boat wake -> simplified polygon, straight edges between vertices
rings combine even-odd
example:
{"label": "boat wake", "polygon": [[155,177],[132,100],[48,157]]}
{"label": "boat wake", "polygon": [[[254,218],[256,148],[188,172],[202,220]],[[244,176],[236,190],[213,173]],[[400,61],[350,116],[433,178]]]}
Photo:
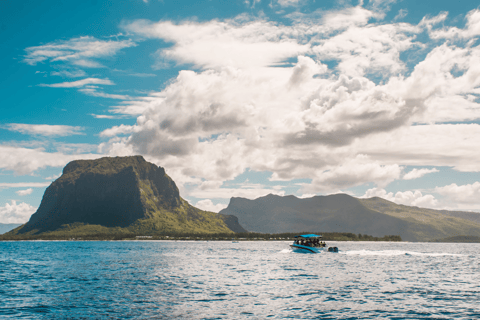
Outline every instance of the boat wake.
{"label": "boat wake", "polygon": [[403,255],[412,256],[428,256],[432,257],[439,256],[464,256],[463,254],[443,253],[426,253],[409,251],[399,250],[381,250],[377,251],[363,250],[350,251],[342,252],[344,254],[349,255],[372,256],[399,256]]}

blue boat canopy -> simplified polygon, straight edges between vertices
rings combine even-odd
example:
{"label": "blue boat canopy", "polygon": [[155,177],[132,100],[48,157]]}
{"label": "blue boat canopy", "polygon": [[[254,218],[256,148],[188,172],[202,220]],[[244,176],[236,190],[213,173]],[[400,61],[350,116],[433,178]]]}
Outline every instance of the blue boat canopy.
{"label": "blue boat canopy", "polygon": [[296,238],[319,238],[323,237],[321,235],[311,234],[308,234],[304,235],[300,235],[294,237]]}

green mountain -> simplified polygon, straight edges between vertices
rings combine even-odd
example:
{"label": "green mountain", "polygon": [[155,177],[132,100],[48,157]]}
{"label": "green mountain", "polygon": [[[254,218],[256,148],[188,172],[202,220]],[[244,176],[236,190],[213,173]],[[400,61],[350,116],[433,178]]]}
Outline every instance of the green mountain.
{"label": "green mountain", "polygon": [[303,232],[307,231],[316,232],[346,232],[367,234],[379,237],[386,235],[400,235],[403,240],[410,241],[427,241],[461,235],[472,236],[480,236],[480,224],[477,220],[480,214],[442,211],[399,205],[381,198],[358,199],[345,194],[337,194],[326,196],[316,196],[311,198],[301,199],[294,196],[283,196],[269,195],[253,200],[241,198],[232,198],[227,208],[219,212],[222,214],[235,215],[241,225],[250,231],[264,233]]}
{"label": "green mountain", "polygon": [[176,232],[211,233],[229,233],[246,231],[238,224],[236,217],[204,211],[192,206],[179,196],[179,191],[173,180],[166,174],[164,169],[146,161],[140,155],[131,157],[107,157],[95,160],[79,160],[71,162],[64,168],[62,176],[52,183],[46,190],[39,208],[24,225],[12,231],[7,235],[26,235],[87,234],[132,233],[143,235]]}

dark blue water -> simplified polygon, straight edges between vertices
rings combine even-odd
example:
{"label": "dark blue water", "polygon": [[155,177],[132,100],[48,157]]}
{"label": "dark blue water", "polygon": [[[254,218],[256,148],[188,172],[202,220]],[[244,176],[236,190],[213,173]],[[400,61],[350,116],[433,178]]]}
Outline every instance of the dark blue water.
{"label": "dark blue water", "polygon": [[480,244],[382,243],[362,242],[344,242],[328,243],[340,247],[341,253],[304,254],[292,253],[287,242],[151,242],[0,242],[0,319],[239,319],[243,318],[258,319],[373,319],[480,319],[480,273],[479,260]]}

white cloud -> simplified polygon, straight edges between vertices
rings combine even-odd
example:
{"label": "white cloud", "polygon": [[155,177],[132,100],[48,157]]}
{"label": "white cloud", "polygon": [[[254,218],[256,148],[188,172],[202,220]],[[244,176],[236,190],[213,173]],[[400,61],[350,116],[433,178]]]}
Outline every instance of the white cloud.
{"label": "white cloud", "polygon": [[378,185],[384,187],[394,180],[399,178],[402,168],[397,165],[381,165],[380,163],[373,161],[364,155],[360,155],[355,158],[348,160],[339,165],[315,175],[311,184],[304,187],[304,191],[327,192],[333,190],[338,190],[360,185],[365,183],[366,181],[373,182]]}
{"label": "white cloud", "polygon": [[457,38],[470,39],[476,36],[480,35],[480,9],[474,9],[468,13],[466,17],[467,21],[464,29],[460,29],[456,27],[448,27],[438,30],[430,31],[430,35],[433,39],[444,38]]}
{"label": "white cloud", "polygon": [[296,6],[302,1],[300,0],[277,0],[277,3],[281,6],[283,7]]}
{"label": "white cloud", "polygon": [[21,190],[16,191],[16,192],[19,196],[23,196],[31,194],[33,191],[33,189],[31,188],[27,188],[29,189]]}
{"label": "white cloud", "polygon": [[416,179],[422,177],[427,174],[432,173],[439,172],[439,170],[434,168],[432,169],[413,169],[409,172],[404,175],[403,178],[405,180],[411,180]]}
{"label": "white cloud", "polygon": [[[103,155],[97,154],[73,154],[69,155],[58,152],[47,152],[40,148],[34,149],[19,147],[0,145],[0,169],[11,170],[18,174],[28,174],[40,169],[48,167],[64,167],[68,162],[79,159],[94,159],[99,158]],[[35,187],[30,183],[23,185],[19,183],[18,187]],[[41,183],[47,185],[50,183]]]}
{"label": "white cloud", "polygon": [[216,189],[203,190],[197,189],[189,192],[189,196],[200,198],[205,198],[210,199],[214,198],[221,199],[229,199],[232,197],[241,197],[249,199],[254,199],[270,194],[285,196],[285,192],[280,190],[261,188],[220,188]]}
{"label": "white cloud", "polygon": [[[480,134],[480,126],[476,124],[442,124],[446,122],[467,121],[480,118],[479,94],[480,78],[480,50],[473,42],[462,46],[441,39],[425,44],[419,34],[427,30],[432,34],[447,15],[424,19],[418,25],[382,22],[384,11],[393,1],[377,2],[370,11],[360,6],[334,11],[318,11],[308,15],[297,13],[290,15],[293,21],[289,26],[244,16],[224,21],[190,22],[152,21],[138,20],[125,25],[125,29],[143,37],[156,38],[172,43],[171,47],[159,49],[158,55],[162,61],[193,64],[199,71],[182,70],[162,91],[121,103],[111,108],[110,113],[139,116],[135,125],[118,125],[102,132],[101,136],[112,138],[102,144],[100,150],[111,155],[140,153],[168,169],[179,184],[191,182],[197,186],[193,193],[208,199],[215,199],[214,190],[224,197],[258,192],[220,188],[205,189],[206,182],[221,182],[232,179],[248,169],[273,172],[270,180],[312,179],[312,184],[303,186],[304,193],[329,192],[371,182],[382,188],[402,176],[402,166],[451,166],[461,171],[479,170],[480,144],[476,139]],[[435,205],[436,198],[413,192],[398,194],[398,201]],[[406,173],[406,179],[434,172],[423,169]],[[403,53],[419,61],[413,68]],[[473,27],[475,18],[473,12],[468,18]]]}
{"label": "white cloud", "polygon": [[116,136],[122,134],[133,133],[136,127],[134,126],[133,126],[123,125],[123,124],[119,126],[115,126],[111,128],[107,129],[103,131],[99,134],[102,137],[109,137]]}
{"label": "white cloud", "polygon": [[31,65],[35,65],[40,62],[50,61],[51,62],[69,62],[75,65],[86,67],[102,67],[102,65],[93,59],[97,58],[113,56],[121,49],[131,47],[137,45],[131,40],[109,41],[99,40],[90,36],[74,38],[66,41],[58,41],[44,45],[26,48],[26,55],[24,61]]}
{"label": "white cloud", "polygon": [[394,17],[394,21],[400,20],[402,19],[408,15],[408,10],[406,9],[401,9],[397,12],[399,13]]}
{"label": "white cloud", "polygon": [[111,115],[95,114],[89,114],[92,116],[98,119],[121,119],[126,117],[123,115]]}
{"label": "white cloud", "polygon": [[391,201],[397,204],[401,204],[409,206],[414,206],[428,208],[436,209],[440,209],[438,201],[434,196],[429,194],[423,195],[419,190],[402,192],[400,191],[395,193],[395,195],[391,192],[387,193],[384,189],[380,188],[373,188],[368,190],[361,198],[365,198],[378,197]]}
{"label": "white cloud", "polygon": [[93,96],[95,97],[99,97],[112,99],[127,100],[131,99],[131,97],[127,95],[114,94],[110,94],[102,92],[97,91],[96,88],[84,88],[77,90],[87,95]]}
{"label": "white cloud", "polygon": [[62,88],[78,88],[91,84],[113,85],[115,84],[110,80],[108,79],[90,78],[86,78],[81,80],[71,82],[67,82],[52,84],[40,84],[39,86],[47,87]]}
{"label": "white cloud", "polygon": [[309,50],[309,46],[301,44],[291,38],[291,34],[295,32],[294,28],[278,27],[273,23],[265,21],[250,21],[244,24],[238,23],[232,20],[223,22],[214,20],[202,23],[196,22],[186,22],[179,24],[175,24],[169,21],[162,21],[155,23],[145,20],[137,20],[123,27],[128,31],[145,37],[162,39],[169,42],[173,42],[175,46],[161,50],[157,53],[160,59],[172,60],[182,64],[189,63],[205,68],[217,68],[225,66],[240,67],[263,67],[276,64]]}
{"label": "white cloud", "polygon": [[308,194],[303,194],[297,197],[303,199],[307,198],[311,198],[317,195],[315,194],[310,193]]}
{"label": "white cloud", "polygon": [[6,203],[4,207],[0,207],[0,223],[24,223],[28,221],[30,217],[36,210],[36,208],[24,202],[17,204],[15,200],[12,200],[10,204]]}
{"label": "white cloud", "polygon": [[14,188],[33,187],[46,187],[50,185],[50,182],[27,182],[7,183],[2,183],[4,182],[0,183],[0,188]]}
{"label": "white cloud", "polygon": [[68,70],[52,71],[50,74],[53,76],[59,76],[71,78],[84,77],[87,75],[85,71],[78,69],[74,69],[72,70]]}
{"label": "white cloud", "polygon": [[228,206],[227,205],[219,203],[215,205],[213,203],[210,199],[205,199],[197,202],[194,206],[198,208],[206,211],[217,212],[217,213],[223,209],[224,209]]}
{"label": "white cloud", "polygon": [[442,187],[436,187],[435,192],[439,193],[445,197],[454,204],[463,207],[468,206],[472,207],[473,205],[478,211],[479,207],[480,191],[480,182],[476,182],[472,184],[458,185],[455,183]]}
{"label": "white cloud", "polygon": [[376,72],[383,76],[397,74],[405,69],[404,63],[400,59],[400,53],[412,48],[414,45],[415,34],[421,30],[419,28],[405,24],[383,24],[385,25],[355,26],[351,26],[346,30],[334,36],[320,41],[319,45],[313,47],[312,50],[322,59],[339,61],[338,65],[338,69],[344,74],[352,76],[362,76],[368,72]]}
{"label": "white cloud", "polygon": [[61,176],[61,174],[56,174],[58,175],[54,175],[47,177],[43,178],[46,180],[55,180]]}
{"label": "white cloud", "polygon": [[38,125],[31,124],[9,123],[2,127],[8,130],[19,132],[25,134],[35,135],[50,136],[59,136],[80,135],[85,134],[82,132],[85,128],[77,126],[57,125],[48,125],[44,124]]}
{"label": "white cloud", "polygon": [[352,151],[360,152],[364,153],[377,160],[387,164],[397,164],[415,166],[448,166],[452,167],[456,170],[465,172],[472,171],[480,171],[480,164],[478,160],[480,157],[480,140],[476,137],[480,136],[480,125],[474,124],[437,124],[433,125],[421,125],[406,127],[399,129],[389,133],[380,133],[367,139],[356,140],[350,147]]}

